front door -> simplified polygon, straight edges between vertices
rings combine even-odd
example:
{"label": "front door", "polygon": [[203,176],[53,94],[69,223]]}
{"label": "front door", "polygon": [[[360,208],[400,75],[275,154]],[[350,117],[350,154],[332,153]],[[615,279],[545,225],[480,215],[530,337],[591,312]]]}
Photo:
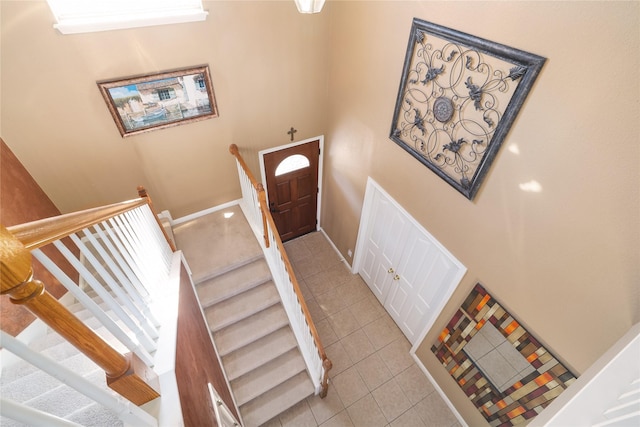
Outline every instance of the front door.
{"label": "front door", "polygon": [[264,154],[264,168],[267,187],[269,207],[282,241],[286,241],[310,232],[316,230],[317,220],[318,173],[319,153],[319,139],[311,142],[294,146],[270,153]]}

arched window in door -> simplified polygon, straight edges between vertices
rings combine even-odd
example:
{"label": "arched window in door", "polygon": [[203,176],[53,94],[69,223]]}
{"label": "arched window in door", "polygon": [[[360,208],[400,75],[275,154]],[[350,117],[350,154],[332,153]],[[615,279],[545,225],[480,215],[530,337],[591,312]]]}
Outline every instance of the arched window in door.
{"label": "arched window in door", "polygon": [[310,166],[310,160],[305,156],[300,154],[296,154],[288,157],[281,161],[277,167],[275,171],[275,176],[279,176],[288,173],[301,169],[305,168]]}

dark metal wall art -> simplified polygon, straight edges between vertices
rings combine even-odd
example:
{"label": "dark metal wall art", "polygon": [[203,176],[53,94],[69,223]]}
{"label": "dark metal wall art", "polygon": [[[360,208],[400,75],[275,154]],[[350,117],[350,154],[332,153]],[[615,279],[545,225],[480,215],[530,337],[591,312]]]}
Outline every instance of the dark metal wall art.
{"label": "dark metal wall art", "polygon": [[542,67],[545,58],[415,18],[412,26],[392,124],[390,138],[468,198],[472,200]]}

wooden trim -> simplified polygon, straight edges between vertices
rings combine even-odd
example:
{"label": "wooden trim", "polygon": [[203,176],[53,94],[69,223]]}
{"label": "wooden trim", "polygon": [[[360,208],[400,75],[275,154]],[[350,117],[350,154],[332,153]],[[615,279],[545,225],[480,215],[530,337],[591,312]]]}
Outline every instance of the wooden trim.
{"label": "wooden trim", "polygon": [[328,370],[332,368],[332,363],[327,357],[318,333],[303,296],[284,247],[277,230],[275,223],[266,203],[265,191],[261,184],[257,183],[240,154],[237,145],[233,144],[229,148],[230,153],[235,157],[249,178],[253,186],[258,190],[260,206],[262,212],[263,222],[265,229],[265,239],[268,240],[268,231],[266,228],[268,224],[274,232],[274,239],[281,255],[290,279],[317,348],[325,370],[325,374],[322,380],[322,388],[321,397],[326,396],[326,389],[328,386]]}
{"label": "wooden trim", "polygon": [[279,236],[272,216],[267,211],[267,220],[272,230],[277,231],[273,234],[277,246],[288,274],[293,286],[299,302],[308,324],[312,335],[316,344],[316,346],[323,362],[327,359],[327,357],[314,323],[312,319],[304,298],[300,289],[299,284],[293,272],[293,268],[289,260],[283,244]]}
{"label": "wooden trim", "polygon": [[46,291],[43,283],[33,279],[30,251],[4,227],[0,225],[0,274],[1,294],[9,294],[11,303],[22,305],[35,315],[104,370],[106,374],[108,385],[129,400],[138,405],[143,404],[159,396],[156,376],[132,355],[124,356],[114,349],[92,330],[83,323],[50,294]]}
{"label": "wooden trim", "polygon": [[243,158],[239,152],[239,150],[236,144],[231,144],[229,148],[230,153],[233,155],[240,164],[247,175],[254,186],[257,184],[257,181],[248,167],[245,162]]}
{"label": "wooden trim", "polygon": [[263,225],[263,236],[266,248],[270,248],[270,243],[268,229],[266,213],[264,212],[269,212],[266,202],[266,194],[263,186],[260,182],[254,185],[257,192],[261,213]]}
{"label": "wooden trim", "polygon": [[132,200],[72,213],[61,215],[14,226],[8,227],[7,230],[21,242],[28,251],[41,247],[91,226],[99,223],[120,214],[144,205],[149,201],[145,197]]}

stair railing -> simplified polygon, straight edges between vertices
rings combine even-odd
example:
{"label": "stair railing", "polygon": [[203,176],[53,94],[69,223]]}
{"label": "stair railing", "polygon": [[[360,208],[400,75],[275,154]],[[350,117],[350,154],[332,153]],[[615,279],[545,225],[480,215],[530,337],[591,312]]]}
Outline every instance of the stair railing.
{"label": "stair railing", "polygon": [[309,372],[318,393],[321,397],[325,397],[328,389],[328,373],[332,365],[326,354],[294,273],[273,219],[267,206],[265,192],[262,184],[258,183],[244,161],[236,145],[232,144],[229,149],[236,159],[237,166],[242,192],[241,207],[251,226],[258,235],[262,233],[264,240],[263,247],[267,261],[271,269],[274,282],[278,290]]}
{"label": "stair railing", "polygon": [[[156,351],[160,324],[148,307],[159,294],[172,269],[174,247],[159,224],[144,189],[138,188],[140,198],[107,206],[54,217],[6,228],[0,225],[0,265],[1,293],[9,295],[11,302],[25,307],[105,371],[107,385],[135,405],[141,405],[159,397],[158,379],[152,369],[154,362],[152,354]],[[108,332],[119,341],[115,346],[128,349],[129,353],[123,354],[68,310],[45,289],[45,285],[34,277],[31,261],[33,255],[77,300],[97,318]],[[78,284],[39,249],[51,243],[79,274]],[[97,303],[84,291],[85,286],[102,300],[102,304]]]}

